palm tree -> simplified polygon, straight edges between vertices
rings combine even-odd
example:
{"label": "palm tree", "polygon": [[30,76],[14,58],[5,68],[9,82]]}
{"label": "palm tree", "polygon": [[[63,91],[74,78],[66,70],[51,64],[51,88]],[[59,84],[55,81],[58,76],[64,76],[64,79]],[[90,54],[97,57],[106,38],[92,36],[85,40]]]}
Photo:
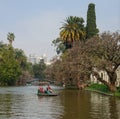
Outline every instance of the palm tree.
{"label": "palm tree", "polygon": [[64,21],[66,22],[62,24],[64,25],[59,29],[61,29],[60,33],[60,37],[64,42],[66,45],[68,44],[72,45],[74,43],[72,42],[79,41],[83,41],[85,38],[86,32],[85,34],[85,29],[83,24],[84,22],[83,18],[81,18],[74,16],[76,17],[71,16],[69,17]]}
{"label": "palm tree", "polygon": [[10,33],[10,31],[7,35],[7,40],[8,40],[10,45],[12,46],[12,42],[14,41],[15,37],[14,33]]}

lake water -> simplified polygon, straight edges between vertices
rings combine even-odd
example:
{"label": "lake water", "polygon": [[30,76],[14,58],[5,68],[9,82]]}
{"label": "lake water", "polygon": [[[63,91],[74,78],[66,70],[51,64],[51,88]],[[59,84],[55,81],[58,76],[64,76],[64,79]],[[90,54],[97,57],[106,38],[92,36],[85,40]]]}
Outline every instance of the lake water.
{"label": "lake water", "polygon": [[1,87],[0,90],[0,119],[120,119],[120,99],[108,96],[102,95],[94,92],[75,90],[64,90],[59,87],[53,87],[59,94],[58,96],[50,97],[38,97],[36,93],[37,93],[38,86],[28,86],[24,87]]}

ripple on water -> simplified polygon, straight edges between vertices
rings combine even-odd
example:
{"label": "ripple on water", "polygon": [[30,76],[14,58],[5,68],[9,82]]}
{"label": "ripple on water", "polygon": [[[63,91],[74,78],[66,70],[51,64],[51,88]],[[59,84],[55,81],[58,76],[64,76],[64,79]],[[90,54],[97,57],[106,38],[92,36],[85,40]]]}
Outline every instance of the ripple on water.
{"label": "ripple on water", "polygon": [[0,119],[120,119],[120,100],[112,97],[106,96],[104,96],[100,94],[90,92],[82,91],[65,90],[61,92],[59,96],[51,97],[38,97],[36,93],[37,93],[37,91],[38,87],[34,86],[29,86],[31,87],[12,87],[0,88]]}
{"label": "ripple on water", "polygon": [[3,91],[0,91],[0,119],[58,119],[58,118],[60,119],[63,112],[63,106],[60,105],[60,101],[58,97],[38,97],[36,94],[37,87],[26,88],[26,90],[25,91],[23,86],[23,88],[19,88],[15,89],[17,87],[14,87],[9,89],[7,88],[3,88]]}

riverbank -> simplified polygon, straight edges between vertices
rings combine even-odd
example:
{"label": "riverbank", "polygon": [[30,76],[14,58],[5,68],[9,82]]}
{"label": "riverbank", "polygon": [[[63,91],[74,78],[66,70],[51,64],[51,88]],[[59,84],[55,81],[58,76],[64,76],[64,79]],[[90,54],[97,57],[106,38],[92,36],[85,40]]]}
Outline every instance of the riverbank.
{"label": "riverbank", "polygon": [[111,96],[120,97],[120,86],[118,89],[117,87],[117,91],[113,93],[114,92],[110,92],[108,88],[106,88],[108,87],[102,84],[91,84],[90,86],[85,88],[85,90],[90,91],[97,92],[98,93],[102,93],[100,94]]}

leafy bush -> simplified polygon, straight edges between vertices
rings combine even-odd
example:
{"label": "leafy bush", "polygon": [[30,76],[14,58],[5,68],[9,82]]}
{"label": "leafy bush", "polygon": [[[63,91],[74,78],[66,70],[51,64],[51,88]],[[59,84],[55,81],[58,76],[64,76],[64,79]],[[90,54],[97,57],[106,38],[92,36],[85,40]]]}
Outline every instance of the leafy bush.
{"label": "leafy bush", "polygon": [[120,87],[117,87],[117,92],[119,92],[120,94]]}
{"label": "leafy bush", "polygon": [[109,91],[108,87],[103,84],[92,84],[88,87],[91,89],[100,91],[105,92],[109,92]]}

